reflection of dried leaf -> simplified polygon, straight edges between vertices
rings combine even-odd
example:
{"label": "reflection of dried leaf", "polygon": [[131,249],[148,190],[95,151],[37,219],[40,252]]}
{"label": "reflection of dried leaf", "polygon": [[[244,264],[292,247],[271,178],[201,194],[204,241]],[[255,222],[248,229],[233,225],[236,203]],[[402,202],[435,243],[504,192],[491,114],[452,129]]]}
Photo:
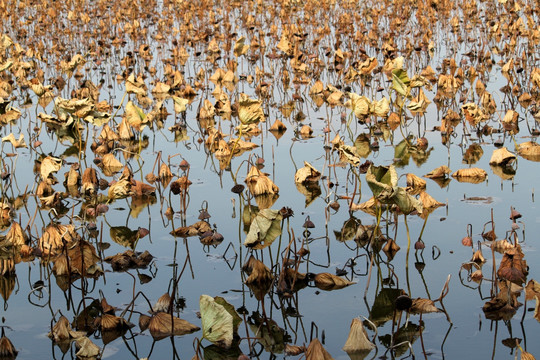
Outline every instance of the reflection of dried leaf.
{"label": "reflection of dried leaf", "polygon": [[367,337],[367,333],[360,318],[354,318],[351,323],[350,327],[350,331],[346,342],[342,349],[347,353],[364,352],[368,352],[372,350],[375,346]]}
{"label": "reflection of dried leaf", "polygon": [[9,338],[5,336],[4,331],[4,329],[2,329],[2,335],[0,338],[0,358],[4,360],[13,360],[17,357],[18,351],[17,351]]}
{"label": "reflection of dried leaf", "polygon": [[441,203],[437,201],[426,192],[424,191],[423,190],[420,194],[420,200],[424,209],[431,209],[446,205],[443,203]]}
{"label": "reflection of dried leaf", "polygon": [[341,289],[350,285],[354,284],[354,282],[351,282],[341,277],[328,273],[320,273],[315,276],[314,280],[315,284],[319,289],[328,291],[332,290]]}
{"label": "reflection of dried leaf", "polygon": [[81,337],[76,340],[76,347],[79,349],[76,354],[78,358],[96,358],[100,353],[100,348],[91,341],[88,337],[84,336],[85,337]]}
{"label": "reflection of dried leaf", "polygon": [[14,135],[12,134],[14,133],[10,133],[9,135],[2,138],[2,142],[8,141],[9,142],[13,145],[14,148],[27,147],[27,145],[24,140],[24,134],[20,134],[18,140],[16,140]]}

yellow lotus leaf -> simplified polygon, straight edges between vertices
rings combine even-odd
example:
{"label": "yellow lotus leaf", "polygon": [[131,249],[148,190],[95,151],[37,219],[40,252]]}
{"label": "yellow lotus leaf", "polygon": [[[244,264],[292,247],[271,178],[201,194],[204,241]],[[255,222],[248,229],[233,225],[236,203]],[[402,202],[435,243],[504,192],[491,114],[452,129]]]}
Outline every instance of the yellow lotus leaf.
{"label": "yellow lotus leaf", "polygon": [[51,156],[47,156],[47,157],[43,159],[40,168],[40,173],[43,180],[46,181],[49,176],[51,173],[59,171],[62,165],[62,159],[53,157]]}
{"label": "yellow lotus leaf", "polygon": [[288,38],[288,37],[285,31],[283,33],[277,46],[277,50],[278,49],[288,55],[292,55],[294,50],[291,43]]}
{"label": "yellow lotus leaf", "polygon": [[345,107],[346,107],[352,110],[357,118],[363,118],[369,115],[370,111],[371,101],[367,97],[363,96],[353,93],[349,93],[349,100],[345,103]]}
{"label": "yellow lotus leaf", "polygon": [[124,165],[117,160],[112,153],[108,153],[103,156],[102,162],[104,169],[105,175],[110,176],[119,171],[123,168]]}
{"label": "yellow lotus leaf", "polygon": [[483,110],[473,103],[467,103],[461,106],[462,111],[464,114],[466,119],[471,125],[472,126],[476,126],[481,122],[488,120],[488,116],[484,114]]}
{"label": "yellow lotus leaf", "polygon": [[11,107],[2,114],[0,114],[0,124],[8,124],[15,121],[20,118],[21,114],[21,111],[15,108]]}
{"label": "yellow lotus leaf", "polygon": [[132,195],[131,186],[132,188],[132,176],[131,172],[127,166],[126,166],[119,180],[110,186],[108,192],[108,197],[110,200],[121,199]]}
{"label": "yellow lotus leaf", "polygon": [[525,142],[518,145],[518,154],[524,158],[531,161],[536,161],[536,162],[540,161],[540,144],[539,146],[536,142],[528,141],[530,142]]}
{"label": "yellow lotus leaf", "polygon": [[20,134],[18,140],[16,140],[14,135],[12,134],[14,133],[10,133],[9,135],[2,138],[2,142],[8,141],[9,142],[13,145],[14,148],[18,148],[22,147],[26,148],[28,146],[27,145],[24,140],[24,134]]}
{"label": "yellow lotus leaf", "polygon": [[367,338],[367,332],[364,327],[362,320],[359,318],[354,318],[351,323],[350,327],[350,331],[347,339],[345,344],[342,349],[344,351],[348,353],[368,352],[372,350],[376,346]]}
{"label": "yellow lotus leaf", "polygon": [[263,173],[256,167],[252,166],[245,180],[245,181],[250,192],[255,196],[263,194],[276,194],[279,192],[279,188]]}
{"label": "yellow lotus leaf", "polygon": [[497,165],[504,166],[509,164],[513,162],[516,158],[516,156],[512,153],[508,151],[506,147],[505,147],[498,149],[494,150],[491,158],[489,164],[492,165]]}
{"label": "yellow lotus leaf", "polygon": [[305,352],[305,359],[308,360],[333,360],[332,356],[326,351],[320,342],[317,338],[314,338],[310,343],[308,347]]}
{"label": "yellow lotus leaf", "polygon": [[248,51],[250,47],[249,45],[245,43],[246,38],[243,36],[242,36],[236,40],[234,48],[234,52],[235,56],[239,57],[246,54]]}
{"label": "yellow lotus leaf", "polygon": [[330,273],[320,273],[315,275],[314,282],[317,287],[322,290],[326,290],[328,291],[332,290],[341,289],[350,285],[355,284],[355,283],[338,276],[334,275]]}
{"label": "yellow lotus leaf", "polygon": [[320,179],[321,175],[321,173],[317,170],[309,163],[306,161],[304,161],[304,167],[298,170],[295,175],[295,183],[303,183],[307,182],[311,183],[316,182]]}
{"label": "yellow lotus leaf", "polygon": [[378,63],[377,59],[374,57],[367,57],[358,67],[359,72],[364,75],[368,75],[372,73],[373,70],[377,67]]}
{"label": "yellow lotus leaf", "polygon": [[144,113],[142,109],[135,105],[132,101],[128,101],[125,112],[125,116],[128,124],[138,131],[142,131],[148,122],[146,114]]}
{"label": "yellow lotus leaf", "polygon": [[138,95],[146,96],[147,92],[145,82],[140,78],[135,79],[135,74],[131,73],[126,80],[125,83],[126,92],[128,93],[132,93]]}
{"label": "yellow lotus leaf", "polygon": [[369,111],[371,112],[369,113],[379,117],[384,117],[388,114],[389,110],[389,100],[385,97],[380,100],[371,102]]}
{"label": "yellow lotus leaf", "polygon": [[487,173],[485,170],[478,168],[468,168],[464,169],[461,169],[453,173],[451,176],[460,182],[479,183],[484,181],[487,177]]}
{"label": "yellow lotus leaf", "polygon": [[265,118],[264,113],[262,107],[262,102],[259,100],[249,98],[246,94],[241,94],[239,99],[238,116],[240,121],[243,125],[256,124],[260,122],[264,122]]}
{"label": "yellow lotus leaf", "polygon": [[446,178],[449,173],[450,175],[451,171],[446,165],[443,165],[433,170],[424,176],[424,177],[433,179],[442,178]]}

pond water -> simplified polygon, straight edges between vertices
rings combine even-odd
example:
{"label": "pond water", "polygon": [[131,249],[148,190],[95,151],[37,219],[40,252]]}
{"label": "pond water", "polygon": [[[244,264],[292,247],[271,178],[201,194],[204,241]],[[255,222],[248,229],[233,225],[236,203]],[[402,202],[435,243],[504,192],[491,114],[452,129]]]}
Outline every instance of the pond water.
{"label": "pond water", "polygon": [[[535,260],[540,219],[536,214],[535,187],[539,179],[538,154],[518,145],[535,140],[538,61],[537,10],[526,1],[424,2],[271,2],[142,2],[24,2],[2,4],[1,79],[2,190],[3,209],[0,288],[4,306],[0,357],[21,359],[78,358],[79,343],[87,338],[97,346],[87,358],[172,358],[237,359],[242,353],[251,358],[301,358],[305,348],[294,354],[292,345],[305,346],[307,359],[320,359],[315,338],[334,359],[420,358],[439,359],[471,358],[512,359],[522,353],[540,354],[534,280],[540,277]],[[224,297],[241,319],[229,349],[201,330],[182,335],[153,336],[142,323],[163,294],[172,297],[169,313],[202,329],[204,321],[217,319],[201,307],[201,296]],[[424,196],[407,182],[409,173],[426,180],[425,190],[441,206],[409,212],[380,195],[385,204],[362,210],[358,206],[374,197],[372,174],[377,169],[398,175],[389,188],[414,202]],[[354,318],[361,318],[373,348],[363,352],[343,351]],[[254,228],[273,213],[274,235],[261,246],[244,245]],[[75,329],[86,331],[60,343],[47,336],[63,315]],[[249,187],[254,169],[267,173],[276,194],[254,196],[260,184]],[[251,255],[265,265],[272,279],[249,286]],[[110,264],[110,257],[131,250],[151,253],[151,261]],[[295,175],[307,162],[318,171],[312,184],[295,183]],[[506,146],[513,159],[507,167],[490,165],[492,154]],[[101,300],[105,300],[128,325],[108,329],[103,319],[112,314]],[[398,310],[400,300],[414,299],[423,314]],[[483,168],[487,176],[451,177],[456,170]],[[430,179],[423,176],[444,164],[452,171],[441,179]],[[24,246],[12,244],[17,224],[22,226]],[[244,143],[234,141],[240,136],[256,146],[228,156]],[[400,247],[398,252],[384,251],[391,239]],[[470,261],[480,247],[486,261]],[[278,119],[287,130],[270,131]],[[230,191],[236,184],[248,185],[239,193]],[[241,121],[254,127],[236,132]],[[520,218],[511,219],[512,208],[522,213]],[[63,184],[72,176],[78,176],[71,187]],[[166,167],[172,176],[158,178]],[[95,182],[86,169],[96,169]],[[468,235],[473,247],[461,244]],[[16,144],[21,133],[27,144]],[[18,353],[10,352],[7,337]],[[210,214],[201,226],[200,215]],[[322,279],[334,275],[330,284]]]}

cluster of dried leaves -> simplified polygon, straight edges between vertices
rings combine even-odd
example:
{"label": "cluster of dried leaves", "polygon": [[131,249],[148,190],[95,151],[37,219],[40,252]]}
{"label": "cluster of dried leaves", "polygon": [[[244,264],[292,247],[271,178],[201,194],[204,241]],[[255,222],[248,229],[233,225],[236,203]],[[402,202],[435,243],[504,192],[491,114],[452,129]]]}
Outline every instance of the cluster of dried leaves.
{"label": "cluster of dried leaves", "polygon": [[[474,165],[484,156],[483,143],[495,144],[489,164],[493,173],[505,180],[515,177],[517,157],[540,162],[540,146],[533,140],[516,144],[513,152],[502,146],[526,127],[529,135],[538,136],[537,123],[540,119],[540,67],[534,55],[540,42],[537,5],[525,1],[461,2],[445,0],[415,1],[228,1],[218,6],[209,1],[80,2],[37,2],[24,0],[0,3],[0,124],[2,128],[0,279],[2,297],[7,301],[15,286],[17,263],[37,261],[52,272],[61,291],[69,291],[79,279],[86,293],[89,280],[100,281],[106,261],[115,272],[149,268],[154,258],[148,251],[134,251],[149,230],[109,225],[105,218],[112,203],[126,198],[133,218],[158,201],[166,219],[182,218],[182,224],[170,232],[176,238],[198,237],[203,246],[217,246],[225,239],[201,212],[200,220],[188,226],[185,220],[189,204],[190,164],[184,159],[175,173],[171,153],[165,161],[159,153],[150,172],[140,165],[156,143],[150,135],[161,131],[167,141],[197,144],[218,163],[220,171],[231,170],[234,158],[250,162],[245,176],[246,194],[234,175],[234,192],[257,203],[241,210],[246,233],[243,243],[255,255],[281,238],[285,220],[293,214],[291,209],[272,210],[281,190],[270,175],[263,171],[263,158],[252,161],[251,153],[269,131],[278,141],[291,126],[297,141],[320,136],[332,158],[320,171],[311,164],[317,157],[305,154],[304,167],[280,181],[294,183],[308,206],[325,192],[336,197],[325,209],[339,210],[339,200],[347,199],[349,211],[361,210],[377,218],[377,225],[363,225],[352,217],[336,235],[340,241],[354,239],[374,260],[382,249],[390,262],[400,246],[378,227],[382,212],[426,217],[442,204],[428,194],[426,180],[407,172],[405,186],[399,186],[396,168],[408,164],[411,157],[418,166],[426,162],[431,152],[424,132],[439,131],[442,145],[450,145],[456,136],[465,135],[464,168],[453,171],[443,165],[424,175],[443,187],[452,179],[475,184],[485,181],[488,172]],[[299,270],[309,253],[310,225],[307,220],[300,250],[293,235],[283,256],[272,270],[253,255],[244,265],[245,282],[259,302],[274,292],[286,300],[310,284],[322,290],[338,290],[355,282],[327,272],[303,273]],[[71,325],[65,316],[59,317],[49,335],[65,353],[75,341],[79,358],[101,357],[101,350],[87,335],[100,331],[104,345],[127,332],[133,326],[123,316],[134,313],[128,305],[119,317],[103,296],[77,313]],[[492,297],[483,308],[489,318],[508,320],[519,306],[517,297],[526,281],[527,266],[514,229],[514,238],[504,242],[489,234],[489,247],[505,252],[493,277]],[[202,338],[228,349],[238,342],[239,314],[223,298],[201,295]],[[157,339],[197,331],[198,327],[174,316],[169,304],[174,302],[168,294],[148,315],[141,315],[139,326]],[[356,187],[365,179],[374,197],[357,205],[360,189],[341,197],[329,190],[334,186],[325,173],[343,166],[354,172]],[[369,352],[374,346],[360,320],[354,318],[344,351],[351,353]],[[284,338],[284,332],[265,315],[249,319],[261,339]],[[394,146],[394,165],[378,166],[363,160],[379,149],[380,142]],[[308,347],[287,345],[289,354],[305,353],[307,359],[331,358],[316,338]],[[415,299],[407,309],[409,314],[439,311],[431,299]],[[393,350],[400,333],[411,342],[423,329],[405,326],[392,333],[388,348]],[[440,121],[414,135],[412,129],[431,111],[438,114]],[[478,249],[469,268],[472,280],[481,281],[482,254]],[[13,358],[18,354],[2,329],[0,357]],[[318,125],[306,114],[310,108],[325,108],[331,115]],[[538,301],[536,281],[528,281],[525,299]],[[109,239],[129,249],[105,256]],[[383,307],[390,309],[395,323],[396,299],[404,294],[394,293]],[[488,85],[494,76],[506,83],[497,93]],[[34,169],[24,168],[18,158],[30,158]],[[179,196],[180,209],[163,199]],[[342,129],[351,131],[350,140],[339,134]],[[109,228],[108,238],[102,231],[104,222]],[[424,245],[419,239],[414,248],[421,250]],[[379,320],[388,321],[388,310]]]}

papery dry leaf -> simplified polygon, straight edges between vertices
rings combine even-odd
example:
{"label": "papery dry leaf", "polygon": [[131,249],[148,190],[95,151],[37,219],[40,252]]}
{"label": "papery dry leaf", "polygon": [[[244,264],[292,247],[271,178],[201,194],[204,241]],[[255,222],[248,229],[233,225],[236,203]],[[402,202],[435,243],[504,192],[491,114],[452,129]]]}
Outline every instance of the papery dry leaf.
{"label": "papery dry leaf", "polygon": [[75,241],[79,241],[80,237],[72,224],[65,225],[57,224],[49,224],[43,231],[42,235],[38,241],[38,246],[44,254],[48,254],[55,255],[59,253],[64,246],[64,244],[68,244]]}
{"label": "papery dry leaf", "polygon": [[317,338],[314,338],[310,343],[308,347],[305,352],[306,360],[333,360],[333,359],[329,353],[325,350],[320,342]]}
{"label": "papery dry leaf", "polygon": [[406,177],[407,181],[407,189],[406,187],[407,192],[413,195],[415,195],[421,193],[426,187],[426,181],[424,180],[412,173],[407,173]]}
{"label": "papery dry leaf", "polygon": [[118,181],[114,183],[109,187],[108,194],[108,198],[111,200],[121,199],[132,195],[131,186],[132,188],[132,174],[129,168],[125,166],[122,174]]}
{"label": "papery dry leaf", "polygon": [[307,139],[305,138],[310,138],[313,132],[312,128],[308,125],[304,125],[300,128],[299,133],[303,139]]}
{"label": "papery dry leaf", "polygon": [[460,182],[467,182],[476,184],[484,181],[487,177],[487,173],[485,170],[478,168],[467,168],[458,170],[452,174],[453,178]]}
{"label": "papery dry leaf", "polygon": [[518,145],[518,154],[524,158],[531,161],[536,161],[536,162],[540,161],[540,145],[539,145],[535,142],[530,141],[528,142],[522,143]]}
{"label": "papery dry leaf", "polygon": [[238,115],[240,122],[244,125],[257,124],[265,121],[265,117],[262,108],[262,102],[259,100],[251,99],[245,94],[240,94],[239,104],[238,109]]}
{"label": "papery dry leaf", "polygon": [[18,148],[22,147],[26,148],[28,146],[27,145],[24,140],[24,134],[20,134],[18,140],[16,140],[14,135],[12,134],[14,133],[10,133],[9,135],[2,138],[2,142],[3,142],[7,141],[11,143],[14,148]]}
{"label": "papery dry leaf", "polygon": [[111,176],[115,173],[121,170],[124,166],[121,162],[116,159],[113,154],[109,153],[103,156],[102,161],[103,167],[107,169],[107,176]]}
{"label": "papery dry leaf", "polygon": [[536,297],[540,297],[540,283],[533,279],[529,280],[525,288],[525,292],[526,294],[525,298],[527,301],[532,300]]}
{"label": "papery dry leaf", "polygon": [[505,147],[498,149],[494,150],[491,158],[489,164],[492,165],[496,165],[505,166],[512,163],[516,158],[516,156],[512,153],[508,151],[506,147]]}
{"label": "papery dry leaf", "polygon": [[234,335],[237,331],[241,320],[233,306],[228,303],[225,299],[216,296],[215,298],[202,294],[199,303],[201,316],[203,337],[220,347],[227,348],[231,347]]}
{"label": "papery dry leaf", "polygon": [[520,360],[535,360],[535,358],[532,354],[522,350],[520,356]]}
{"label": "papery dry leaf", "polygon": [[284,351],[286,355],[291,356],[296,356],[301,354],[305,352],[306,351],[306,347],[304,346],[293,345],[289,344],[285,344],[285,349]]}
{"label": "papery dry leaf", "polygon": [[434,300],[423,298],[415,298],[417,299],[413,299],[412,305],[409,309],[409,312],[413,314],[423,314],[427,313],[442,312],[435,305],[433,301]]}
{"label": "papery dry leaf", "polygon": [[146,86],[144,82],[140,77],[136,79],[134,74],[132,73],[131,73],[126,80],[125,84],[126,92],[128,93],[132,93],[138,95],[145,96],[147,95],[147,91]]}
{"label": "papery dry leaf", "polygon": [[21,246],[26,244],[28,240],[28,238],[26,234],[23,230],[19,223],[14,221],[5,237],[6,242],[11,245],[16,246]]}
{"label": "papery dry leaf", "polygon": [[162,339],[169,336],[179,336],[192,333],[201,329],[185,320],[176,317],[169,313],[159,312],[152,317],[148,325],[148,328],[153,338],[157,340]]}
{"label": "papery dry leaf", "polygon": [[51,173],[59,171],[62,165],[62,159],[57,158],[50,156],[48,156],[42,160],[40,167],[40,174],[43,180],[46,181]]}
{"label": "papery dry leaf", "polygon": [[168,313],[170,305],[171,305],[171,297],[168,293],[164,293],[157,301],[155,305],[152,308],[153,312],[156,313],[161,312]]}
{"label": "papery dry leaf", "polygon": [[341,289],[350,285],[354,284],[356,283],[347,280],[341,277],[334,275],[330,273],[320,273],[315,275],[314,282],[317,287],[322,290],[326,290],[328,291],[332,290]]}
{"label": "papery dry leaf", "polygon": [[528,271],[528,267],[523,254],[520,247],[516,247],[505,251],[499,267],[497,271],[497,275],[498,277],[519,285],[523,284],[525,282]]}
{"label": "papery dry leaf", "polygon": [[273,281],[273,277],[272,272],[268,269],[264,263],[256,259],[252,254],[245,264],[244,263],[243,270],[249,275],[245,282],[247,285],[254,284],[270,283]]}
{"label": "papery dry leaf", "polygon": [[446,204],[437,201],[432,197],[425,191],[420,192],[420,200],[424,209],[431,209],[443,206]]}
{"label": "papery dry leaf", "polygon": [[99,182],[97,176],[96,170],[93,168],[86,168],[83,174],[82,179],[82,192],[86,195],[94,195],[96,192],[98,188]]}
{"label": "papery dry leaf", "polygon": [[450,175],[451,171],[447,166],[443,165],[433,170],[423,177],[435,179],[438,178],[446,178],[449,173]]}
{"label": "papery dry leaf", "polygon": [[364,327],[362,320],[359,318],[354,318],[351,323],[350,327],[350,331],[347,339],[345,344],[342,349],[344,351],[350,354],[360,352],[368,352],[372,350],[376,346],[367,338],[367,332]]}
{"label": "papery dry leaf", "polygon": [[10,360],[14,360],[17,356],[18,352],[9,338],[5,336],[4,329],[2,329],[2,335],[0,338],[0,357],[1,359]]}
{"label": "papery dry leaf", "polygon": [[265,194],[276,194],[279,192],[279,188],[263,173],[255,166],[252,166],[245,180],[247,186],[250,192],[255,196]]}
{"label": "papery dry leaf", "polygon": [[48,337],[52,339],[55,342],[60,342],[73,339],[77,339],[86,335],[86,332],[82,331],[76,331],[72,330],[71,326],[68,320],[65,316],[61,316],[56,324],[52,328],[51,332],[48,333]]}
{"label": "papery dry leaf", "polygon": [[295,175],[295,183],[309,183],[318,182],[321,176],[321,173],[317,170],[309,163],[306,161],[304,161],[304,167],[299,169],[298,170]]}
{"label": "papery dry leaf", "polygon": [[76,339],[76,346],[78,350],[76,354],[77,357],[85,359],[86,358],[91,358],[89,359],[96,358],[100,353],[101,349],[96,345],[88,338],[88,337],[84,336]]}

